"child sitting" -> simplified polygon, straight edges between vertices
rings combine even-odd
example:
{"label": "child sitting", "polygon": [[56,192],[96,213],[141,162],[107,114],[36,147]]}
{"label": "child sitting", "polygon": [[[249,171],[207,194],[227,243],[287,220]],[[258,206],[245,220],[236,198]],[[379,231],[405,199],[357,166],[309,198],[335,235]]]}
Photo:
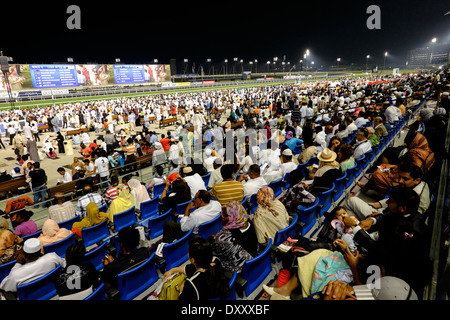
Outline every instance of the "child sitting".
{"label": "child sitting", "polygon": [[[356,251],[356,247],[353,240],[352,228],[346,228],[344,222],[344,218],[349,216],[347,211],[341,206],[337,206],[330,212],[324,213],[325,219],[324,224],[322,228],[319,232],[317,238],[317,242],[321,242],[332,243],[337,239],[341,238],[345,241],[352,252]],[[355,219],[357,218],[351,217]]]}
{"label": "child sitting", "polygon": [[55,151],[54,152],[53,148],[49,148],[48,158],[49,157],[51,159],[57,159],[57,155]]}
{"label": "child sitting", "polygon": [[[350,227],[346,227],[344,223],[344,218],[349,217],[349,216],[347,211],[342,207],[338,206],[331,212],[334,212],[334,218],[331,222],[332,227],[337,230],[338,237],[345,241],[351,252],[356,252],[357,248],[353,240],[353,229]],[[357,220],[355,217],[350,217],[351,218]]]}

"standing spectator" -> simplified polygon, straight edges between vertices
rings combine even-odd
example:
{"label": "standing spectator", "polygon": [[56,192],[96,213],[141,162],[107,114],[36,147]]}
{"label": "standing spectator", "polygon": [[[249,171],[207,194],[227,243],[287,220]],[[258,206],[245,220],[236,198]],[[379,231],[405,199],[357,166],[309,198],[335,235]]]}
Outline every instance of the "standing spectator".
{"label": "standing spectator", "polygon": [[108,185],[109,165],[109,161],[104,150],[99,150],[98,152],[99,156],[94,162],[94,175],[98,173],[99,176],[102,183],[102,189],[105,190],[107,189]]}
{"label": "standing spectator", "polygon": [[[47,176],[45,170],[41,169],[39,161],[32,164],[33,168],[28,174],[29,178],[31,178],[31,185],[34,199],[33,199],[35,204],[34,208],[39,208],[39,199],[44,203],[47,191]],[[45,205],[43,203],[43,208]]]}

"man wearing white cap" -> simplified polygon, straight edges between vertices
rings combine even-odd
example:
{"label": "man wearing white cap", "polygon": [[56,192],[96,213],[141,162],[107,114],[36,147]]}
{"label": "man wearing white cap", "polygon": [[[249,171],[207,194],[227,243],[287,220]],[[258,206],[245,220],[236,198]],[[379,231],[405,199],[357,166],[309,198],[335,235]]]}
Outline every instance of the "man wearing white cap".
{"label": "man wearing white cap", "polygon": [[7,292],[17,292],[17,286],[21,284],[27,283],[37,279],[43,276],[54,269],[59,265],[65,268],[66,261],[55,253],[54,252],[41,255],[41,243],[39,239],[35,238],[31,238],[26,240],[23,246],[24,256],[22,259],[18,257],[17,262],[11,270],[8,276],[4,278],[0,285],[0,290]]}
{"label": "man wearing white cap", "polygon": [[297,166],[292,160],[293,154],[291,150],[289,149],[285,149],[282,153],[282,160],[281,168],[283,172],[283,176],[287,173],[288,173],[296,169],[298,167]]}
{"label": "man wearing white cap", "polygon": [[191,193],[191,198],[193,199],[198,191],[201,190],[207,190],[205,183],[201,176],[197,173],[194,173],[192,167],[188,166],[183,168],[182,173],[182,178],[188,185],[190,189]]}

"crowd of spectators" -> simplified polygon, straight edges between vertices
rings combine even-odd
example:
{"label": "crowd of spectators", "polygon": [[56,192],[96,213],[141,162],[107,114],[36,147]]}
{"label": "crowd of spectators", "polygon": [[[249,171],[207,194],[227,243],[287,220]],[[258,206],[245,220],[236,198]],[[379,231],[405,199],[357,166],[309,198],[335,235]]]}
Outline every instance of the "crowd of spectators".
{"label": "crowd of spectators", "polygon": [[[132,226],[118,232],[119,251],[115,257],[111,252],[103,261],[104,267],[100,273],[82,261],[87,249],[83,246],[81,230],[107,220],[112,233],[115,215],[134,207],[138,218],[142,203],[159,195],[158,214],[172,211],[171,219],[164,224],[162,244],[172,243],[192,229],[193,237],[189,251],[189,264],[166,272],[164,279],[177,272],[188,276],[179,300],[203,300],[228,296],[225,272],[241,272],[244,262],[255,257],[274,237],[277,231],[288,227],[298,206],[309,207],[362,157],[376,148],[402,117],[412,115],[413,108],[424,96],[437,103],[433,108],[423,107],[417,121],[409,126],[404,145],[387,147],[369,174],[367,183],[357,183],[362,192],[375,191],[376,202],[368,203],[357,197],[348,197],[326,217],[317,242],[296,235],[304,248],[312,248],[306,257],[318,250],[328,250],[322,258],[337,256],[348,268],[334,272],[332,277],[318,272],[322,277],[303,293],[321,293],[326,298],[343,282],[349,288],[347,298],[355,298],[355,287],[366,282],[366,266],[379,265],[383,276],[399,278],[406,282],[420,298],[430,278],[429,257],[430,229],[425,220],[430,216],[431,188],[438,178],[439,163],[446,157],[443,139],[438,136],[447,126],[449,107],[448,70],[425,74],[383,77],[374,82],[364,79],[346,79],[325,83],[295,84],[214,91],[206,93],[164,95],[103,101],[31,111],[27,114],[8,114],[1,119],[11,136],[16,116],[31,121],[33,126],[42,122],[51,123],[55,132],[64,127],[101,123],[107,133],[102,142],[81,136],[81,161],[75,157],[71,172],[59,167],[61,184],[76,180],[84,181],[77,188],[73,202],[58,194],[40,236],[23,241],[22,237],[38,232],[30,211],[24,209],[26,205],[37,205],[45,199],[46,173],[35,160],[24,173],[30,178],[34,199],[21,198],[14,193],[2,224],[1,263],[18,261],[10,273],[0,284],[0,289],[6,296],[17,291],[17,285],[36,279],[61,264],[62,272],[55,281],[60,298],[83,299],[103,281],[108,289],[116,287],[115,276],[148,258],[156,248],[140,246],[140,233]],[[294,290],[309,283],[300,280],[306,276],[300,267],[290,270],[289,280],[275,288],[265,286],[266,293],[287,300]],[[43,246],[60,240],[73,233],[77,234],[77,243],[69,248],[65,259],[53,254],[43,254]],[[169,117],[175,105],[178,122],[175,129],[159,135],[150,129],[150,117],[154,115],[157,121]],[[152,180],[142,182],[132,177],[138,158],[152,154]],[[223,229],[204,240],[198,236],[198,227],[221,214]],[[82,269],[83,287],[69,291],[63,284],[73,264]],[[74,223],[71,229],[59,228],[57,224],[79,215],[81,221]],[[283,179],[290,185],[281,195],[277,194],[273,183]],[[221,109],[230,114],[222,124],[211,111]],[[177,205],[187,203],[183,213],[176,213]],[[156,185],[166,185],[162,193],[156,194]],[[113,136],[114,132],[128,137],[119,141]],[[256,200],[256,209],[251,211],[251,198]],[[137,131],[140,119],[144,119],[142,131]],[[315,265],[319,258],[307,260]],[[97,187],[93,181],[96,176],[99,182]],[[214,291],[208,284],[215,282]]]}

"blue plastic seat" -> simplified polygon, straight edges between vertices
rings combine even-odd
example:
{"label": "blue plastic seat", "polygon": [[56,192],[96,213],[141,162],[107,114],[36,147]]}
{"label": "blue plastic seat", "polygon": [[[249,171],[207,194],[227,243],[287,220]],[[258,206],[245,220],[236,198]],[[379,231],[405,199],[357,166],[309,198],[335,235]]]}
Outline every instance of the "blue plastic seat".
{"label": "blue plastic seat", "polygon": [[314,164],[318,164],[319,162],[318,158],[319,157],[315,156],[313,157],[312,157],[308,160],[307,165],[308,166],[310,166]]}
{"label": "blue plastic seat", "polygon": [[298,215],[298,220],[304,224],[304,225],[301,231],[301,236],[303,236],[308,233],[315,224],[317,220],[317,215],[316,213],[317,207],[319,203],[319,199],[320,198],[316,197],[316,200],[313,205],[312,205],[308,207],[299,206],[298,209],[300,211]]}
{"label": "blue plastic seat", "polygon": [[244,287],[245,296],[249,297],[260,285],[264,284],[266,279],[272,272],[272,266],[270,256],[270,250],[273,242],[272,239],[269,239],[267,247],[258,255],[252,259],[246,261],[243,266],[242,270],[241,275],[247,282]]}
{"label": "blue plastic seat", "polygon": [[276,198],[283,192],[282,188],[283,178],[280,179],[276,181],[274,181],[269,184],[269,187],[273,189],[275,198]]}
{"label": "blue plastic seat", "polygon": [[207,173],[209,174],[202,176],[202,178],[204,182],[206,187],[207,187],[211,176],[211,173]]}
{"label": "blue plastic seat", "polygon": [[82,238],[84,243],[85,247],[88,247],[105,239],[110,236],[110,233],[108,227],[108,219],[105,219],[105,220],[98,224],[87,228],[83,228],[81,231]]}
{"label": "blue plastic seat", "polygon": [[176,208],[176,211],[177,215],[184,215],[184,213],[188,204],[194,200],[190,200],[188,201],[187,201],[183,203],[178,204]]}
{"label": "blue plastic seat", "polygon": [[119,232],[122,229],[133,225],[137,223],[137,220],[135,212],[135,208],[133,205],[133,207],[123,212],[119,213],[113,215],[113,219],[115,232]]}
{"label": "blue plastic seat", "polygon": [[158,237],[163,234],[163,226],[164,222],[172,220],[171,219],[171,214],[172,210],[171,209],[161,215],[159,215],[153,216],[147,219],[140,222],[139,224],[146,226],[150,231],[149,232],[149,237],[150,239],[154,239]]}
{"label": "blue plastic seat", "polygon": [[258,207],[257,198],[257,193],[256,193],[252,195],[251,194],[250,200],[250,204],[249,202],[250,207],[249,210],[251,214],[253,214],[257,208]]}
{"label": "blue plastic seat", "polygon": [[40,230],[35,233],[25,236],[22,237],[22,238],[24,242],[28,239],[33,238],[37,238],[41,235],[42,231],[43,230]]}
{"label": "blue plastic seat", "polygon": [[148,289],[158,281],[158,277],[155,266],[155,253],[152,253],[150,257],[146,260],[138,265],[132,268],[117,275],[117,287],[121,300],[131,300],[135,298]]}
{"label": "blue plastic seat", "polygon": [[46,245],[43,247],[45,255],[46,254],[52,252],[54,252],[59,256],[63,258],[65,257],[66,251],[68,247],[76,242],[75,239],[75,234],[73,233],[68,236],[68,237],[57,242]]}
{"label": "blue plastic seat", "polygon": [[297,145],[294,149],[293,152],[292,152],[294,156],[295,156],[299,155],[302,151],[302,147],[301,145]]}
{"label": "blue plastic seat", "polygon": [[164,245],[163,250],[164,265],[158,265],[159,269],[160,268],[164,267],[166,271],[179,266],[188,260],[188,254],[189,242],[191,238],[193,233],[193,229],[190,229],[184,236],[177,240],[171,243]]}
{"label": "blue plastic seat", "polygon": [[296,233],[296,225],[298,220],[298,216],[297,213],[294,217],[293,221],[285,228],[277,231],[274,238],[273,242],[275,246],[277,246],[281,244],[285,241],[290,237],[295,237]]}
{"label": "blue plastic seat", "polygon": [[241,201],[241,205],[244,206],[244,209],[248,201],[248,197],[243,197],[245,198]]}
{"label": "blue plastic seat", "polygon": [[141,217],[142,221],[150,217],[158,214],[160,197],[156,197],[156,198],[151,199],[140,203]]}
{"label": "blue plastic seat", "polygon": [[108,205],[106,204],[102,205],[104,206],[99,207],[99,212],[102,212],[106,213],[108,209]]}
{"label": "blue plastic seat", "polygon": [[357,168],[354,175],[356,180],[362,172],[365,160],[365,156],[364,154],[361,158],[357,159],[355,159],[355,162],[357,166]]}
{"label": "blue plastic seat", "polygon": [[319,205],[321,205],[322,206],[319,211],[319,216],[322,217],[325,211],[326,212],[331,207],[332,203],[333,196],[333,192],[335,189],[335,184],[333,183],[331,188],[327,191],[325,191],[319,194]]}
{"label": "blue plastic seat", "polygon": [[283,183],[282,186],[284,190],[285,190],[289,189],[290,185],[289,176],[290,178],[290,172],[288,172],[284,175],[283,179]]}
{"label": "blue plastic seat", "polygon": [[235,283],[237,276],[237,272],[235,271],[234,270],[232,278],[231,278],[229,283],[230,291],[230,295],[224,300],[236,300],[236,288]]}
{"label": "blue plastic seat", "polygon": [[221,217],[222,215],[220,211],[217,216],[211,220],[203,223],[198,227],[198,235],[203,238],[207,239],[210,235],[214,235],[222,229],[222,221]]}
{"label": "blue plastic seat", "polygon": [[371,157],[373,157],[373,152],[374,152],[372,148],[369,152],[368,150],[364,155],[364,160],[362,170],[366,170],[369,165],[371,161]]}
{"label": "blue plastic seat", "polygon": [[76,215],[76,216],[72,218],[62,222],[58,223],[59,228],[64,228],[70,230],[72,230],[72,227],[73,223],[81,221],[81,219],[79,215]]}
{"label": "blue plastic seat", "polygon": [[15,260],[13,260],[13,261],[1,264],[0,265],[0,282],[9,274],[11,270],[14,266],[17,261]]}
{"label": "blue plastic seat", "polygon": [[150,198],[158,198],[163,192],[166,185],[164,182],[153,186],[153,197]]}
{"label": "blue plastic seat", "polygon": [[98,272],[104,268],[102,261],[105,257],[108,252],[108,241],[106,241],[94,249],[90,251],[85,254],[84,262],[90,262],[94,265]]}
{"label": "blue plastic seat", "polygon": [[305,175],[307,170],[308,162],[304,162],[306,163],[300,163],[297,167],[296,169],[302,170],[301,171],[304,177]]}
{"label": "blue plastic seat", "polygon": [[105,290],[104,283],[101,283],[98,288],[94,290],[91,294],[84,299],[85,300],[106,300]]}
{"label": "blue plastic seat", "polygon": [[355,164],[353,167],[349,168],[345,171],[347,176],[345,179],[345,185],[344,183],[345,189],[349,189],[353,183],[355,179],[355,174],[358,169],[358,166],[355,162]]}
{"label": "blue plastic seat", "polygon": [[335,188],[333,192],[333,201],[336,202],[344,193],[345,186],[344,186],[347,176],[347,171],[349,170],[346,170],[341,178],[336,179],[334,183],[335,184]]}
{"label": "blue plastic seat", "polygon": [[218,298],[210,299],[211,300],[217,301],[222,300],[236,300],[236,289],[235,284],[237,276],[237,272],[235,271],[234,271],[229,282],[230,294],[228,297],[222,299]]}
{"label": "blue plastic seat", "polygon": [[17,293],[19,300],[49,300],[57,295],[57,292],[52,278],[60,272],[61,272],[61,265],[58,265],[56,268],[39,278],[27,283],[21,284],[17,286]]}

